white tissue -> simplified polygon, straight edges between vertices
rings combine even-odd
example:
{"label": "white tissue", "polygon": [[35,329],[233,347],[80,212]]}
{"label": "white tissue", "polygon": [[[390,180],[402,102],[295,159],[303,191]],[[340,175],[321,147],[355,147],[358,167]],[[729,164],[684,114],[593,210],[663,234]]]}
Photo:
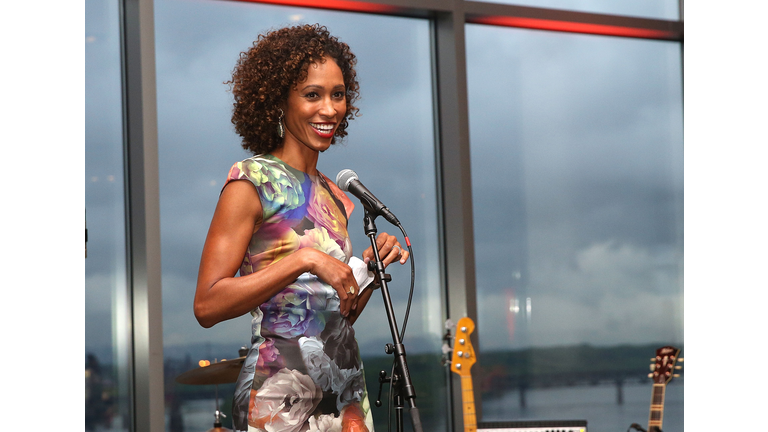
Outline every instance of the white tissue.
{"label": "white tissue", "polygon": [[362,260],[354,256],[350,258],[348,265],[352,268],[352,270],[361,292],[371,283],[373,282],[375,278],[373,272],[368,271],[367,264]]}

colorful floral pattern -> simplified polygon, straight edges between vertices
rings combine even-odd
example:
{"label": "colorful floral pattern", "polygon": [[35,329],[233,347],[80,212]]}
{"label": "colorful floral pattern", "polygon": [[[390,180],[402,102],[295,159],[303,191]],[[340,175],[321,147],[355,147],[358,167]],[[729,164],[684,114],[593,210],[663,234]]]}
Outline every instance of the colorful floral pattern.
{"label": "colorful floral pattern", "polygon": [[[314,275],[306,273],[252,312],[251,346],[236,386],[233,411],[234,429],[239,431],[294,432],[316,431],[323,432],[364,432],[373,430],[362,365],[352,325],[339,314],[340,300],[335,290]],[[262,269],[302,248],[312,247],[348,264],[353,254],[347,230],[347,210],[351,210],[351,203],[326,177],[310,175],[294,169],[272,155],[260,155],[238,162],[231,168],[227,181],[243,180],[250,181],[258,192],[263,210],[262,224],[251,239],[240,269],[243,276]]]}

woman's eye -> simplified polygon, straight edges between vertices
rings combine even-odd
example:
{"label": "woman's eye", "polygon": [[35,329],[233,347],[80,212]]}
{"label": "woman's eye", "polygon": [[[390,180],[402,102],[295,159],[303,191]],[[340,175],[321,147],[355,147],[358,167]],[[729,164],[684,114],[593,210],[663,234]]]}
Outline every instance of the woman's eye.
{"label": "woman's eye", "polygon": [[315,92],[310,92],[305,95],[305,97],[310,98],[314,98],[318,97],[318,94]]}

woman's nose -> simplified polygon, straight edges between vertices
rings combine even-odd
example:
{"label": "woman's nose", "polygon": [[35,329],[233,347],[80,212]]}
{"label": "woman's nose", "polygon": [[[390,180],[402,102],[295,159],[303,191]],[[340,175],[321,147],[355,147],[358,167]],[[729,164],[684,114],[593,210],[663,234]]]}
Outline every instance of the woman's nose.
{"label": "woman's nose", "polygon": [[335,106],[334,101],[330,98],[323,98],[320,110],[320,114],[327,117],[335,117],[337,113],[337,110]]}

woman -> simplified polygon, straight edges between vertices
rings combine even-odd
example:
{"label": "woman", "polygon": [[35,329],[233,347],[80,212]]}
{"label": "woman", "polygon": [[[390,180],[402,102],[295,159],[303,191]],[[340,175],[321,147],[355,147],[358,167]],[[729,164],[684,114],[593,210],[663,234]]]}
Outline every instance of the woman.
{"label": "woman", "polygon": [[[363,254],[363,261],[353,257],[346,224],[353,207],[351,200],[316,168],[319,154],[346,134],[347,123],[357,112],[354,103],[358,96],[354,56],[346,44],[331,36],[324,27],[306,25],[277,30],[260,36],[249,51],[242,53],[230,82],[235,100],[232,122],[243,139],[243,147],[256,155],[232,166],[216,208],[202,254],[194,305],[197,321],[205,327],[251,312],[252,318],[251,346],[238,380],[233,405],[234,428],[239,431],[254,430],[297,432],[304,430],[373,431],[360,356],[352,327],[368,300],[376,283],[364,264],[374,257],[370,247]],[[403,265],[409,257],[395,237],[382,232],[377,239],[377,248],[385,266],[397,260]],[[233,277],[239,267],[241,277]]]}

